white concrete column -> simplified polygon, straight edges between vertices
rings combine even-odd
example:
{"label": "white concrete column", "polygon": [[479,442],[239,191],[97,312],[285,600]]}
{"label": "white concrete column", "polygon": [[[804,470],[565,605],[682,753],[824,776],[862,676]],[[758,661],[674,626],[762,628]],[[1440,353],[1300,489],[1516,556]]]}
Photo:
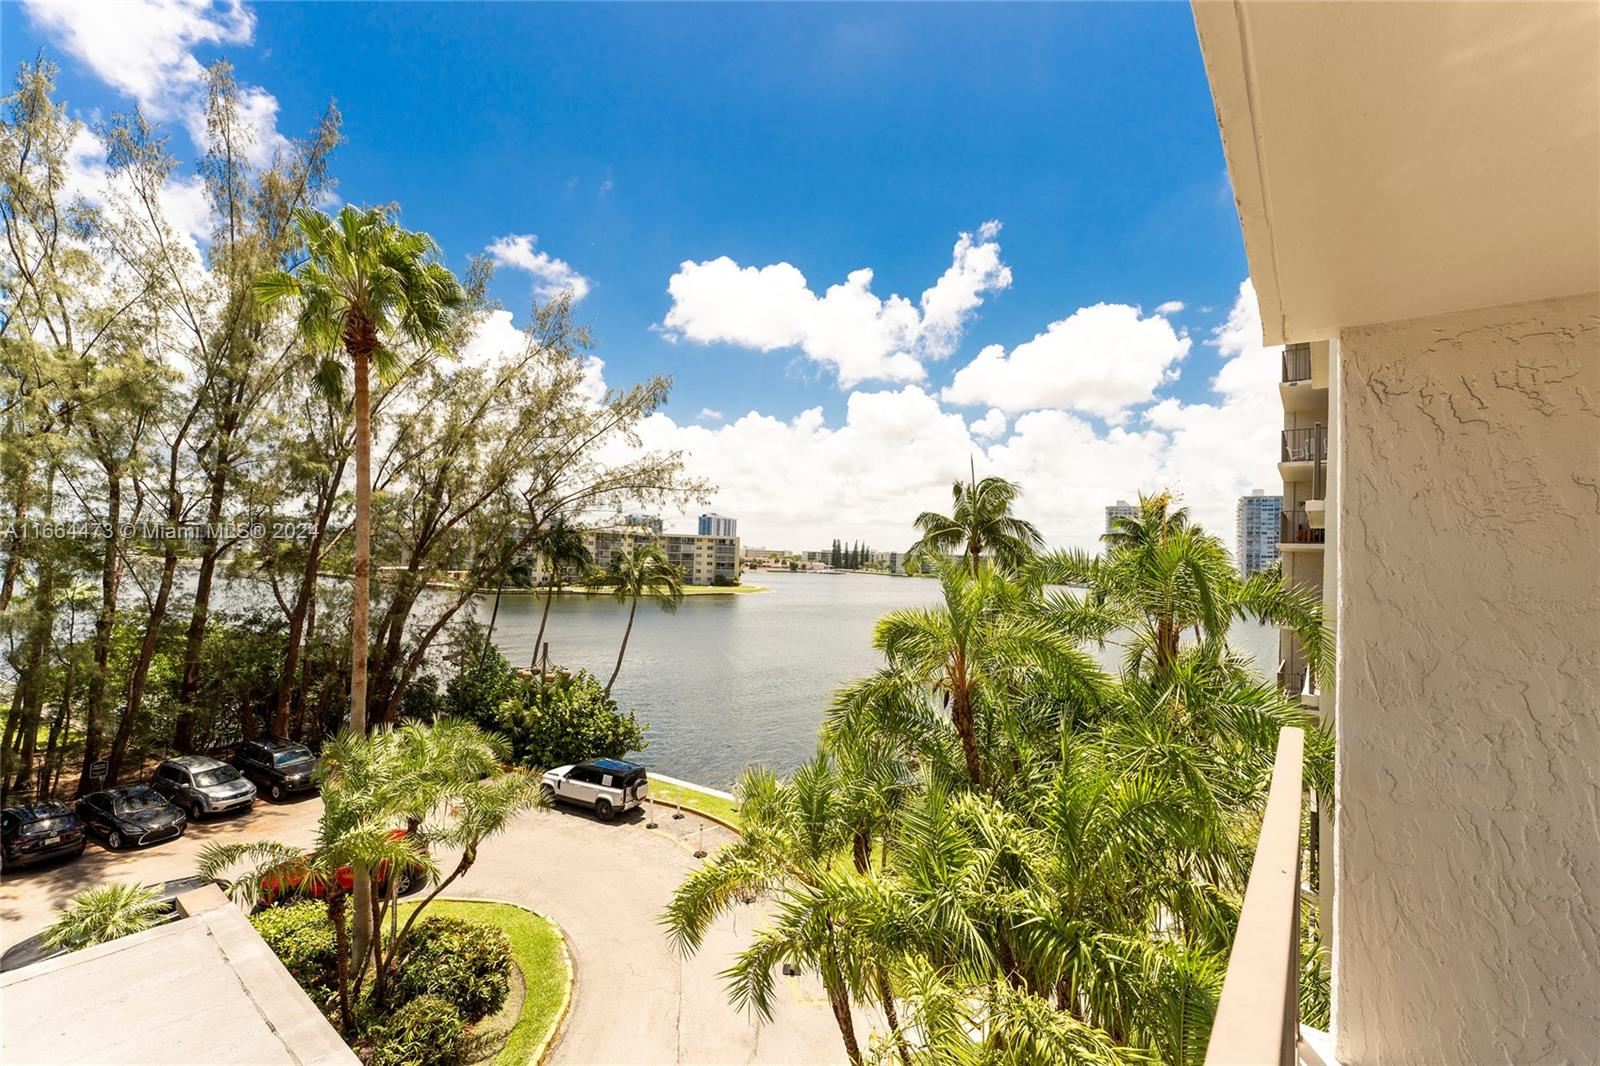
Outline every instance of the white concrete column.
{"label": "white concrete column", "polygon": [[1339,362],[1338,779],[1334,1007],[1338,1059],[1347,1066],[1380,1063],[1593,1062],[1600,1053],[1600,552],[1600,293],[1343,331]]}

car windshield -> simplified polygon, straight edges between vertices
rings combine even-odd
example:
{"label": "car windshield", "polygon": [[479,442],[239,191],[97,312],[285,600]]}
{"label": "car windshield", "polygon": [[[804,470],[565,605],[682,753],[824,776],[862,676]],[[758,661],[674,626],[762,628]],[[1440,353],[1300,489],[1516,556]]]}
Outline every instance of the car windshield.
{"label": "car windshield", "polygon": [[193,776],[196,787],[208,787],[228,783],[239,779],[240,773],[233,767],[225,766],[198,772]]}
{"label": "car windshield", "polygon": [[114,811],[119,814],[128,814],[151,810],[163,806],[165,801],[155,792],[145,787],[137,787],[122,793],[113,794],[112,801]]}
{"label": "car windshield", "polygon": [[64,816],[57,816],[40,819],[23,825],[22,832],[30,834],[45,834],[58,832],[70,828],[70,819]]}
{"label": "car windshield", "polygon": [[310,761],[314,758],[309,749],[304,747],[297,746],[276,753],[273,760],[275,766],[282,767]]}

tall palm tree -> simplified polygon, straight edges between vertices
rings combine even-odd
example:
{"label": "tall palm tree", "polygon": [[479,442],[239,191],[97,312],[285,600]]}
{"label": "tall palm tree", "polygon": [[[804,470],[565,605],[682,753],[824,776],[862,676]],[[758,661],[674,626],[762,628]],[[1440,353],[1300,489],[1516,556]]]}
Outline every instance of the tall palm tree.
{"label": "tall palm tree", "polygon": [[595,578],[598,582],[608,587],[616,601],[629,603],[628,619],[614,670],[604,689],[604,695],[608,696],[620,672],[640,598],[648,597],[667,613],[675,612],[683,598],[683,571],[671,563],[660,545],[653,543],[639,543],[626,550],[617,550],[606,570]]}
{"label": "tall palm tree", "polygon": [[557,515],[540,533],[533,544],[534,549],[542,559],[549,576],[549,581],[539,628],[536,636],[530,668],[538,666],[553,598],[565,572],[585,573],[593,564],[593,558],[586,544],[582,531],[571,523],[562,515]]}
{"label": "tall palm tree", "polygon": [[398,345],[409,344],[433,351],[442,350],[450,331],[451,313],[465,305],[465,294],[452,272],[433,258],[439,250],[429,235],[400,228],[386,210],[345,205],[335,219],[309,207],[294,210],[293,222],[304,242],[307,257],[295,272],[277,271],[264,274],[254,284],[255,299],[265,305],[292,298],[298,302],[297,326],[308,349],[318,357],[317,381],[331,396],[343,395],[344,366],[335,353],[341,348],[353,368],[356,475],[354,530],[354,592],[352,614],[351,729],[365,732],[371,560],[371,467],[370,370],[375,365],[381,378],[393,375],[399,367]]}
{"label": "tall palm tree", "polygon": [[485,632],[483,643],[478,660],[479,667],[481,667],[492,644],[492,638],[496,623],[504,589],[509,582],[515,588],[526,588],[531,581],[534,570],[533,561],[527,554],[517,554],[503,570],[497,583],[490,620]]}
{"label": "tall palm tree", "polygon": [[851,999],[865,984],[861,958],[827,906],[833,896],[825,891],[835,859],[849,849],[851,829],[843,815],[841,783],[826,754],[820,754],[782,783],[767,768],[749,767],[737,783],[742,830],[739,840],[720,849],[682,883],[660,919],[675,950],[686,956],[695,953],[716,918],[765,891],[782,896],[777,918],[725,973],[730,999],[766,1020],[772,1016],[773,969],[786,960],[819,973],[851,1063],[861,1063],[862,1055],[851,1009]]}
{"label": "tall palm tree", "polygon": [[937,607],[901,609],[884,616],[875,628],[874,644],[888,659],[888,668],[859,685],[845,690],[832,713],[830,728],[847,731],[882,730],[884,710],[916,728],[927,728],[931,721],[918,711],[920,702],[930,695],[947,709],[967,781],[981,786],[990,783],[992,765],[985,765],[984,744],[1004,730],[1019,694],[1047,677],[1058,690],[1095,701],[1107,682],[1094,659],[1032,607],[1028,587],[991,568],[971,572],[958,565],[946,564],[941,575],[943,602]]}
{"label": "tall palm tree", "polygon": [[[319,359],[315,376],[326,393],[342,397],[345,367],[335,354],[341,347],[353,370],[355,477],[354,550],[351,643],[350,726],[358,734],[365,733],[367,722],[371,549],[371,467],[370,370],[375,365],[381,378],[396,373],[401,358],[395,347],[405,344],[439,352],[448,340],[453,312],[465,305],[467,297],[454,275],[434,258],[439,248],[427,234],[405,230],[383,208],[361,209],[346,204],[335,219],[311,208],[297,208],[291,217],[305,244],[306,258],[296,272],[278,271],[263,274],[254,284],[255,299],[265,305],[289,298],[298,301],[297,327],[308,349]],[[358,879],[355,892],[357,948],[365,951],[371,939],[369,886]]]}
{"label": "tall palm tree", "polygon": [[968,482],[955,481],[952,486],[952,510],[949,516],[930,511],[919,514],[914,523],[921,537],[908,551],[908,557],[917,561],[940,559],[957,552],[965,556],[971,570],[976,574],[982,554],[987,550],[1000,566],[1012,571],[1020,570],[1042,545],[1042,537],[1032,524],[1013,515],[1012,508],[1021,490],[1017,484],[996,476],[976,479],[974,465]]}
{"label": "tall palm tree", "polygon": [[1147,659],[1157,671],[1170,670],[1179,658],[1182,636],[1188,631],[1215,647],[1224,645],[1228,628],[1235,618],[1249,618],[1293,627],[1319,675],[1325,675],[1332,665],[1332,636],[1323,623],[1320,599],[1307,590],[1288,588],[1276,570],[1241,579],[1222,541],[1192,522],[1188,509],[1176,506],[1171,492],[1140,497],[1137,514],[1118,517],[1102,540],[1105,550],[1099,557],[1073,550],[1055,552],[1035,559],[1027,576],[1036,587],[1048,584],[1081,586],[1087,592],[1079,604],[1069,607],[1070,595],[1057,600],[1063,615],[1099,620],[1101,634],[1118,627],[1133,631],[1128,663],[1136,668]]}

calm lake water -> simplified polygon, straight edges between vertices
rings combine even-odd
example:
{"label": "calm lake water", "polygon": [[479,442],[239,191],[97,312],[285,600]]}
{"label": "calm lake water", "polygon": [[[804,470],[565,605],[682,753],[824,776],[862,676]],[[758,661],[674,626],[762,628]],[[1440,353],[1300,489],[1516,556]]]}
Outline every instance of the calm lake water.
{"label": "calm lake water", "polygon": [[[747,580],[771,589],[766,593],[688,597],[673,616],[642,602],[613,696],[650,726],[651,745],[639,760],[664,773],[727,789],[745,765],[760,762],[786,773],[810,758],[831,695],[841,686],[880,667],[882,658],[870,645],[876,619],[892,609],[930,604],[939,597],[935,581],[860,574],[838,574],[749,573]],[[586,668],[604,680],[613,667],[626,620],[626,607],[604,597],[557,597],[546,634],[552,662]],[[531,661],[543,603],[539,596],[503,596],[494,636],[497,645],[515,665]],[[1276,666],[1277,630],[1243,623],[1232,634],[1235,646],[1255,657],[1264,674]],[[480,597],[478,618],[487,622],[493,597]],[[1110,665],[1120,657],[1110,646],[1103,657]]]}

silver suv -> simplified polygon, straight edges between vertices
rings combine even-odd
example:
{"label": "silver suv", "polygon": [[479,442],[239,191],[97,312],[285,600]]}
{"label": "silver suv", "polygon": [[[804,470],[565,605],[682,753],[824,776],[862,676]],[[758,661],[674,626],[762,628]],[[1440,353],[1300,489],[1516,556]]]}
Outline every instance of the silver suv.
{"label": "silver suv", "polygon": [[166,760],[158,766],[151,783],[153,788],[188,813],[190,820],[198,820],[202,815],[251,808],[257,793],[256,787],[240,773],[238,769],[216,759],[204,756],[183,756]]}
{"label": "silver suv", "polygon": [[648,793],[647,773],[643,766],[613,759],[600,759],[595,761],[559,767],[546,772],[540,785],[546,796],[552,800],[580,805],[590,808],[601,821],[611,821],[617,814],[639,806]]}

